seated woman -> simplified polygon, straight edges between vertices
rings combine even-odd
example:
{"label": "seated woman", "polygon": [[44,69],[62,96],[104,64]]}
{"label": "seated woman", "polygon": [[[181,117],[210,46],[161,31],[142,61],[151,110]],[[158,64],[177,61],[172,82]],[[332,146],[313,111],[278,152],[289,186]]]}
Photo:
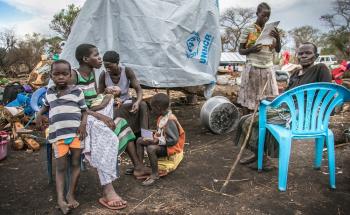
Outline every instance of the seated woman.
{"label": "seated woman", "polygon": [[[317,51],[317,47],[312,43],[306,42],[302,43],[298,50],[297,55],[298,61],[302,68],[295,71],[291,76],[290,81],[286,90],[294,88],[301,85],[318,82],[331,82],[332,80],[330,72],[328,68],[325,64],[319,64],[313,65],[318,56]],[[247,164],[255,162],[257,160],[258,132],[258,115],[254,118],[253,128],[248,141],[248,147],[253,153],[252,155],[241,159],[240,162],[242,164]],[[289,113],[282,109],[277,110],[268,111],[267,115],[269,123],[287,124],[289,117]],[[251,120],[252,114],[241,117],[239,124],[237,135],[237,144],[242,144],[247,134],[248,128]],[[272,157],[277,157],[277,147],[278,145],[275,139],[268,133],[266,137],[267,139],[265,146],[265,154],[266,154]],[[269,166],[269,162],[264,162],[265,166],[264,169],[267,170],[272,169]]]}
{"label": "seated woman", "polygon": [[94,168],[96,168],[99,176],[100,182],[103,188],[103,197],[99,199],[99,202],[106,207],[114,210],[125,208],[127,203],[115,192],[112,183],[118,176],[117,167],[117,158],[119,154],[125,150],[129,155],[135,167],[134,175],[144,174],[147,171],[142,162],[138,161],[134,142],[135,136],[125,120],[121,118],[113,119],[113,101],[110,95],[100,97],[97,92],[94,69],[102,67],[102,60],[99,55],[98,50],[94,45],[88,44],[81,44],[76,49],[76,58],[80,65],[78,69],[72,71],[72,82],[83,90],[86,103],[89,108],[87,112],[88,114],[86,132],[87,130],[87,136],[84,142],[85,146],[83,152],[86,158]]}
{"label": "seated woman", "polygon": [[[128,123],[132,129],[134,133],[140,133],[141,128],[148,129],[149,125],[149,118],[148,107],[146,103],[142,99],[142,89],[134,73],[131,68],[119,65],[119,54],[114,51],[107,51],[103,57],[104,68],[105,66],[106,70],[101,73],[99,81],[99,93],[108,93],[110,88],[117,85],[120,89],[120,93],[121,105],[115,109],[115,117],[120,117],[126,119]],[[129,88],[130,86],[135,89],[137,94],[137,98],[131,98],[129,94]]]}

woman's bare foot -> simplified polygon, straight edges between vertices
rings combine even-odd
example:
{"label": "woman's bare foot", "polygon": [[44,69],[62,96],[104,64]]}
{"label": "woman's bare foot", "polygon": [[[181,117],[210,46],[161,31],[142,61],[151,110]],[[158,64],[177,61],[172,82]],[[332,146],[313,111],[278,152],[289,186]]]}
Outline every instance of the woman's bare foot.
{"label": "woman's bare foot", "polygon": [[63,214],[67,214],[69,213],[71,209],[71,205],[64,201],[59,201],[57,202],[59,207]]}
{"label": "woman's bare foot", "polygon": [[115,191],[113,187],[112,183],[109,184],[104,186],[103,191],[103,199],[107,202],[110,207],[117,207],[128,204],[127,203],[127,202],[122,199]]}
{"label": "woman's bare foot", "polygon": [[151,173],[151,169],[148,167],[144,167],[144,166],[140,168],[135,167],[133,174],[135,177],[145,176],[146,175],[150,175]]}
{"label": "woman's bare foot", "polygon": [[71,205],[72,208],[76,208],[80,205],[78,201],[77,202],[73,194],[67,193],[67,194],[66,198],[69,205]]}

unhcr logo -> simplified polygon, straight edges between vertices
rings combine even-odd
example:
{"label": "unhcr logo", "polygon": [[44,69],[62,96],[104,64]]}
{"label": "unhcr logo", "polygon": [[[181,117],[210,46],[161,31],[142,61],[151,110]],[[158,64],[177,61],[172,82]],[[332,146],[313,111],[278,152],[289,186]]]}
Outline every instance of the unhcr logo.
{"label": "unhcr logo", "polygon": [[200,63],[205,64],[207,64],[209,52],[209,50],[213,37],[212,35],[208,34],[206,34],[204,38],[202,51],[201,54],[200,59]]}
{"label": "unhcr logo", "polygon": [[187,40],[186,42],[187,48],[186,52],[187,56],[187,58],[193,58],[197,56],[198,54],[200,44],[201,40],[198,32],[192,32],[190,36]]}
{"label": "unhcr logo", "polygon": [[208,62],[209,52],[211,44],[213,40],[213,36],[211,34],[207,33],[205,34],[203,38],[203,42],[198,32],[192,32],[190,36],[186,41],[186,48],[187,46],[186,54],[187,58],[200,60],[198,61],[203,64],[207,64]]}

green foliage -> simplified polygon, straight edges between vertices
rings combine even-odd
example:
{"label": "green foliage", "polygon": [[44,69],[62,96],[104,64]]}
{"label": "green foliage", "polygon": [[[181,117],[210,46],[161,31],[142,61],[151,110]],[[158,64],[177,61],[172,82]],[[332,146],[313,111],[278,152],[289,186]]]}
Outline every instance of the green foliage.
{"label": "green foliage", "polygon": [[335,54],[341,59],[350,59],[350,0],[334,0],[333,3],[333,10],[328,14],[321,16],[321,20],[325,22],[330,28],[330,31],[322,36],[322,40],[324,47],[321,53],[324,54]]}
{"label": "green foliage", "polygon": [[319,45],[320,37],[320,30],[315,28],[311,26],[303,26],[301,27],[295,28],[289,31],[290,35],[293,37],[295,44],[296,47],[299,47],[301,43],[306,42],[311,42],[317,45]]}
{"label": "green foliage", "polygon": [[69,4],[71,5],[68,5],[67,9],[62,9],[61,11],[54,15],[52,22],[51,20],[50,28],[55,31],[65,40],[67,40],[71,30],[73,23],[80,11],[80,7],[75,6],[74,4]]}

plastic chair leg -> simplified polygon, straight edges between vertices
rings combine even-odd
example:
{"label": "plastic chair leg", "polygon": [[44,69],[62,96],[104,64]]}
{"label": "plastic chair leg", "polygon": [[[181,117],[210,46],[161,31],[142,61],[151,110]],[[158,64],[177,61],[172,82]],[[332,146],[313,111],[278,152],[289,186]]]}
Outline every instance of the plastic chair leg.
{"label": "plastic chair leg", "polygon": [[47,168],[48,178],[48,182],[50,185],[53,181],[52,168],[52,145],[47,141],[46,142],[47,159]]}
{"label": "plastic chair leg", "polygon": [[85,158],[84,154],[81,154],[80,159],[80,169],[81,171],[85,171],[86,167],[85,168],[84,158]]}
{"label": "plastic chair leg", "polygon": [[335,175],[335,157],[334,142],[334,138],[333,134],[328,134],[327,141],[328,154],[329,170],[329,174],[330,186],[333,190],[334,189],[336,188]]}
{"label": "plastic chair leg", "polygon": [[266,133],[266,127],[262,128],[259,128],[258,146],[258,171],[262,171],[263,165],[264,146]]}
{"label": "plastic chair leg", "polygon": [[322,161],[323,150],[324,144],[324,137],[319,137],[321,138],[316,138],[315,153],[314,168],[316,169],[320,169]]}
{"label": "plastic chair leg", "polygon": [[290,156],[291,148],[291,138],[283,138],[279,140],[279,163],[278,182],[278,186],[280,191],[286,191],[288,174],[288,169]]}

